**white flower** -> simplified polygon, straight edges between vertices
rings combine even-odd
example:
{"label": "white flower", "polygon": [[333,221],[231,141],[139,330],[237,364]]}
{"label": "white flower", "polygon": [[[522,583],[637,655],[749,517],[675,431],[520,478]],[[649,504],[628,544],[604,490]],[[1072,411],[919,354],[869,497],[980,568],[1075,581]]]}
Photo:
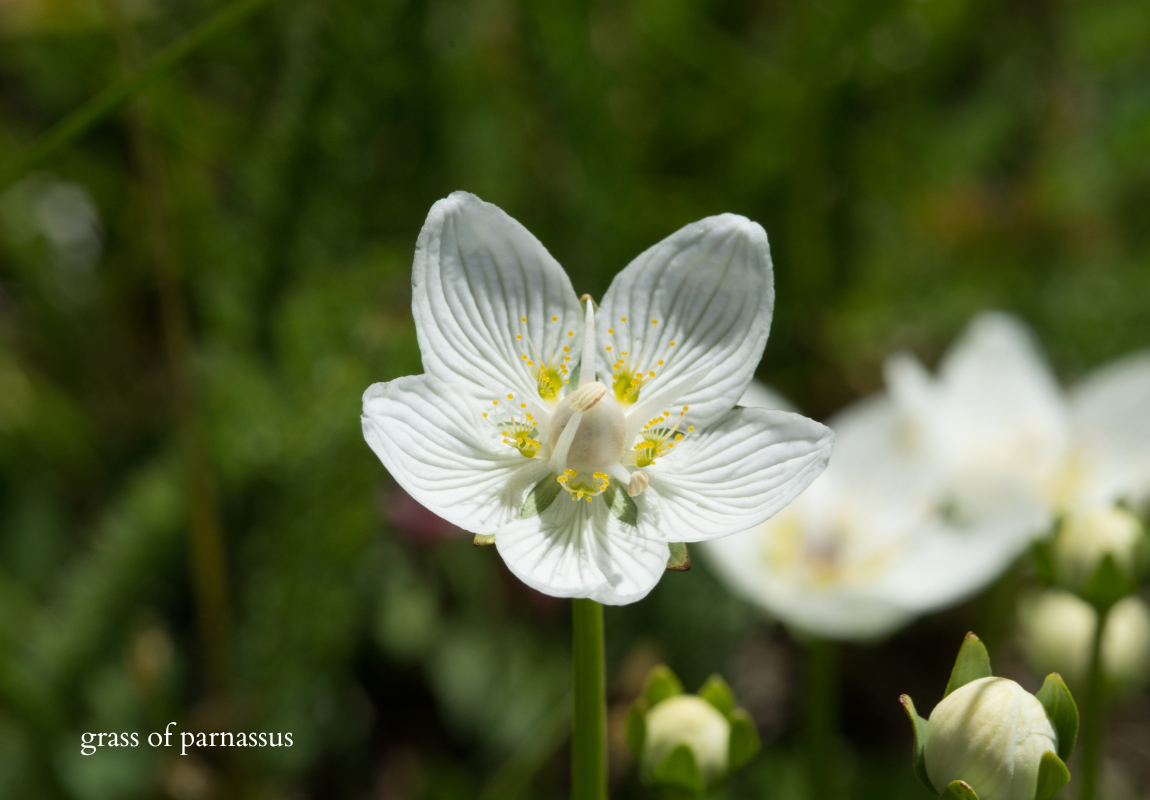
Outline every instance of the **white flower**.
{"label": "white flower", "polygon": [[[1083,687],[1087,676],[1097,613],[1090,604],[1067,591],[1050,590],[1024,600],[1020,608],[1021,636],[1022,649],[1032,668],[1040,674],[1058,671],[1072,686]],[[1104,673],[1110,685],[1120,692],[1142,685],[1150,675],[1150,607],[1138,596],[1128,596],[1114,605],[1108,614],[1102,644],[1102,660]]]}
{"label": "white flower", "polygon": [[648,773],[653,772],[677,747],[685,745],[691,750],[704,785],[712,785],[727,774],[731,725],[725,716],[707,701],[695,695],[679,694],[666,699],[651,708],[645,719],[646,730],[642,752],[642,768]]}
{"label": "white flower", "polygon": [[749,381],[766,342],[773,306],[773,279],[766,235],[759,225],[731,214],[692,223],[642,254],[615,278],[596,313],[591,302],[581,305],[567,276],[534,236],[498,208],[466,193],[456,193],[434,205],[418,240],[413,272],[413,311],[426,374],[373,385],[364,393],[364,437],[402,488],[442,518],[493,541],[513,573],[544,593],[622,604],[643,598],[660,578],[669,557],[668,543],[696,541],[734,533],[771,516],[801,492],[825,466],[833,437],[825,427],[797,415],[733,407]]}
{"label": "white flower", "polygon": [[[830,639],[869,639],[885,635],[922,614],[954,603],[976,592],[1000,574],[1029,542],[1014,532],[1026,522],[1013,507],[996,508],[996,514],[976,519],[959,519],[944,502],[946,497],[907,428],[906,421],[888,397],[877,395],[858,402],[838,414],[829,424],[836,433],[835,451],[830,466],[802,496],[776,516],[745,533],[706,544],[706,552],[715,568],[739,593],[793,627]],[[750,393],[742,402],[754,402]]]}
{"label": "white flower", "polygon": [[1150,499],[1150,372],[1150,350],[1130,355],[1093,371],[1064,395],[1024,323],[1002,312],[986,312],[976,317],[941,361],[937,377],[930,376],[913,357],[902,355],[888,363],[887,384],[901,409],[915,421],[915,431],[938,456],[938,469],[953,488],[958,506],[976,508],[986,499],[1009,493],[1024,497],[1045,510],[1036,532],[1048,527],[1056,515],[1110,507],[1122,500],[1138,506]]}
{"label": "white flower", "polygon": [[1044,752],[1057,752],[1057,735],[1041,703],[1016,683],[1006,678],[988,677],[972,681],[954,691],[939,703],[932,712],[924,752],[926,770],[933,786],[946,788],[953,780],[963,780],[977,793],[979,800],[1034,800],[1041,760]]}

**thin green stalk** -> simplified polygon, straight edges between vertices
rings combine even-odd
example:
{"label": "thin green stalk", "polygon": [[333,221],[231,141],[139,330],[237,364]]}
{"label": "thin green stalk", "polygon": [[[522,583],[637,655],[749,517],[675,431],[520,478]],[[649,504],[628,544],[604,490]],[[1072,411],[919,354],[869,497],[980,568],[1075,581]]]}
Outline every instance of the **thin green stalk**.
{"label": "thin green stalk", "polygon": [[836,645],[832,642],[820,639],[812,639],[806,645],[806,671],[804,689],[804,755],[807,775],[808,797],[812,800],[823,800],[833,796],[837,788],[837,771],[838,657]]}
{"label": "thin green stalk", "polygon": [[[168,368],[175,422],[187,496],[190,570],[206,666],[207,681],[212,691],[223,692],[229,681],[231,629],[223,528],[210,465],[193,364],[194,345],[181,277],[180,263],[173,235],[172,195],[163,154],[151,131],[147,98],[139,95],[129,107],[128,127],[134,149],[143,197],[144,224],[143,231],[154,263],[163,344]],[[114,31],[126,74],[137,75],[145,67],[137,34],[122,13],[119,0],[106,0],[104,4]]]}
{"label": "thin green stalk", "polygon": [[230,4],[180,39],[160,51],[138,70],[106,88],[82,106],[74,111],[44,135],[28,150],[0,173],[0,191],[17,181],[55,152],[71,143],[133,96],[155,78],[172,68],[220,34],[232,28],[274,0],[239,0]]}
{"label": "thin green stalk", "polygon": [[607,761],[604,628],[601,604],[587,599],[574,599],[573,604],[573,698],[574,702],[572,752],[572,800],[607,800]]}
{"label": "thin green stalk", "polygon": [[1097,614],[1097,622],[1093,637],[1085,697],[1081,707],[1081,785],[1080,800],[1093,800],[1097,795],[1100,772],[1104,730],[1105,693],[1102,654],[1103,635],[1110,608],[1104,608]]}

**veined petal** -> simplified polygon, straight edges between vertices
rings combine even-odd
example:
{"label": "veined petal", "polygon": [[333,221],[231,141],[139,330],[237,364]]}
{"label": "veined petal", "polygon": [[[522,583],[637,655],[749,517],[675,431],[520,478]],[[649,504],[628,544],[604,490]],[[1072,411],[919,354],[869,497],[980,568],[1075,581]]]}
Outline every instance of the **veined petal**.
{"label": "veined petal", "polygon": [[451,523],[476,534],[492,534],[518,516],[527,491],[548,472],[542,459],[526,459],[512,448],[502,445],[498,436],[474,408],[475,401],[432,375],[402,377],[387,383],[375,383],[364,392],[362,423],[365,439],[393,477],[416,500]]}
{"label": "veined petal", "polygon": [[413,267],[413,310],[425,371],[442,380],[463,386],[474,395],[487,400],[508,390],[539,402],[539,380],[531,369],[541,364],[555,366],[570,354],[569,368],[576,363],[583,321],[578,301],[566,273],[532,234],[499,208],[465,192],[457,192],[433,205],[419,237]]}
{"label": "veined petal", "polygon": [[1150,351],[1141,351],[1110,363],[1089,374],[1072,389],[1070,396],[1074,450],[1081,463],[1075,466],[1082,471],[1082,484],[1074,499],[1086,503],[1106,503],[1124,499],[1138,505],[1150,500]]}
{"label": "veined petal", "polygon": [[774,304],[773,273],[766,232],[758,225],[738,215],[726,214],[693,222],[640,255],[614,279],[601,304],[597,322],[601,374],[612,375],[618,359],[624,360],[623,370],[642,379],[639,400],[686,375],[702,371],[709,377],[674,402],[689,405],[694,424],[707,424],[734,406],[750,381],[766,342]]}
{"label": "veined petal", "polygon": [[663,456],[647,470],[650,488],[642,495],[655,514],[640,513],[640,521],[649,520],[648,534],[669,542],[700,541],[743,531],[763,521],[788,504],[824,470],[829,459],[834,435],[828,427],[791,412],[752,408],[732,408],[708,429],[692,433],[676,445],[674,453]]}
{"label": "veined petal", "polygon": [[510,569],[523,583],[551,596],[589,598],[605,604],[620,605],[634,602],[646,596],[664,573],[670,555],[667,543],[644,538],[635,528],[615,520],[601,499],[591,503],[570,499],[560,496],[541,516],[519,521],[500,530],[496,535],[496,546]]}

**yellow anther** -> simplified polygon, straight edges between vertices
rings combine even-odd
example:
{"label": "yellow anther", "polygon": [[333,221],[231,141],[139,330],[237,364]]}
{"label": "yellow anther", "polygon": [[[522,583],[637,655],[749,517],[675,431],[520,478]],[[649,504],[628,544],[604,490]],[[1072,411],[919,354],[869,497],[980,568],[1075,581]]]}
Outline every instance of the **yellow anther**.
{"label": "yellow anther", "polygon": [[516,339],[518,340],[522,340],[523,337],[522,334],[516,334]]}
{"label": "yellow anther", "polygon": [[556,322],[558,318],[556,318],[558,317],[553,315],[551,318],[552,323],[553,322]]}
{"label": "yellow anther", "polygon": [[513,399],[513,394],[509,393],[507,396],[508,401],[509,400]]}
{"label": "yellow anther", "polygon": [[570,347],[564,345],[563,350],[565,353],[569,353],[570,351]]}
{"label": "yellow anther", "polygon": [[656,325],[658,324],[658,320],[656,319],[652,319],[651,322],[652,325]]}
{"label": "yellow anther", "polygon": [[499,400],[493,400],[493,405],[498,405]]}
{"label": "yellow anther", "polygon": [[526,361],[528,357],[526,354],[522,354],[520,359]]}
{"label": "yellow anther", "polygon": [[655,371],[651,371],[648,373],[649,377],[654,378],[656,375]]}
{"label": "yellow anther", "polygon": [[615,332],[613,328],[609,328],[607,333],[613,335]]}
{"label": "yellow anther", "polygon": [[567,337],[572,337],[574,336],[574,332],[573,331],[569,331],[567,335],[569,336]]}
{"label": "yellow anther", "polygon": [[622,317],[620,318],[621,322],[626,323],[626,317]]}
{"label": "yellow anther", "polygon": [[670,347],[674,347],[676,343],[673,341],[672,340],[669,344]]}
{"label": "yellow anther", "polygon": [[525,316],[521,316],[521,323],[525,323],[527,322],[527,318]]}

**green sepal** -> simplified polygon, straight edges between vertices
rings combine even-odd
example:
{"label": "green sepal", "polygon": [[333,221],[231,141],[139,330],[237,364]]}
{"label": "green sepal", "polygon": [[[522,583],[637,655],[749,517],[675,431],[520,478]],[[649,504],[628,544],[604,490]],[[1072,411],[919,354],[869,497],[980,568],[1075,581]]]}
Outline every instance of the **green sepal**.
{"label": "green sepal", "polygon": [[990,661],[986,647],[974,633],[970,632],[965,637],[957,657],[944,697],[948,695],[957,689],[975,680],[992,676]]}
{"label": "green sepal", "polygon": [[733,693],[728,685],[719,674],[714,674],[707,679],[697,692],[698,696],[713,706],[725,717],[730,718],[735,709]]}
{"label": "green sepal", "polygon": [[475,534],[473,538],[473,545],[478,546],[486,546],[494,544],[495,540],[495,534],[483,535],[479,534]]}
{"label": "green sepal", "polygon": [[688,571],[691,567],[691,562],[689,553],[685,543],[670,543],[670,556],[667,563],[666,569],[676,571]]}
{"label": "green sepal", "polygon": [[687,745],[678,745],[653,771],[651,777],[652,782],[662,785],[682,789],[695,794],[703,794],[705,787],[693,753]]}
{"label": "green sepal", "polygon": [[947,793],[940,796],[949,800],[955,798],[959,800],[978,800],[978,795],[970,785],[963,781],[959,780],[954,780],[948,786]]}
{"label": "green sepal", "polygon": [[914,734],[913,753],[913,767],[916,776],[923,785],[933,793],[937,793],[928,776],[925,766],[924,752],[926,740],[929,732],[929,721],[917,714],[914,704],[909,695],[902,695],[899,699],[911,722]]}
{"label": "green sepal", "polygon": [[649,709],[668,698],[683,693],[683,686],[673,672],[665,665],[657,665],[648,674],[643,693],[643,698],[646,702]]}
{"label": "green sepal", "polygon": [[1046,751],[1041,758],[1037,781],[1035,800],[1049,800],[1070,781],[1070,774],[1066,764],[1052,751]]}
{"label": "green sepal", "polygon": [[1081,596],[1101,614],[1107,611],[1120,600],[1132,593],[1136,587],[1132,576],[1118,565],[1112,554],[1106,553],[1092,575],[1081,590]]}
{"label": "green sepal", "polygon": [[625,738],[630,749],[636,758],[640,757],[646,734],[646,702],[642,699],[638,699],[631,707],[625,720]]}
{"label": "green sepal", "polygon": [[555,500],[562,488],[561,484],[556,479],[556,475],[548,474],[535,485],[528,494],[520,513],[520,519],[527,519],[537,516],[547,509]]}
{"label": "green sepal", "polygon": [[742,709],[736,709],[730,716],[731,726],[729,744],[729,770],[733,771],[740,768],[749,762],[758,752],[760,748],[760,741],[756,727],[748,712]]}
{"label": "green sepal", "polygon": [[1042,687],[1036,696],[1045,709],[1047,716],[1058,736],[1058,756],[1064,760],[1069,759],[1075,747],[1079,721],[1079,715],[1075,700],[1059,673],[1052,673],[1046,677]]}
{"label": "green sepal", "polygon": [[624,523],[633,527],[637,527],[638,509],[633,499],[628,495],[627,488],[617,479],[612,478],[603,492],[603,496],[611,514]]}

